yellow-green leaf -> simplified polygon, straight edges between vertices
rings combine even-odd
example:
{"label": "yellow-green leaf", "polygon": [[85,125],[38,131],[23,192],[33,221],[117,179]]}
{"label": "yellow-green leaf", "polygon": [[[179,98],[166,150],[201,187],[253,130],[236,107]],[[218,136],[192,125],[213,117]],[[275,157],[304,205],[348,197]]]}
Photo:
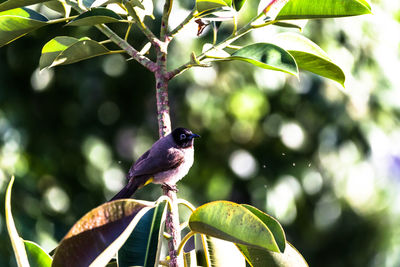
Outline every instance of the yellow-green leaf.
{"label": "yellow-green leaf", "polygon": [[245,61],[259,67],[272,70],[285,72],[297,76],[298,74],[298,70],[296,62],[292,55],[287,51],[280,47],[274,44],[268,43],[256,43],[244,47],[234,52],[231,56],[226,59],[231,60],[238,60]]}
{"label": "yellow-green leaf", "polygon": [[293,19],[306,19],[317,18],[340,17],[353,16],[367,14],[371,14],[371,8],[368,2],[364,0],[290,0],[282,9],[278,15],[276,19],[278,20]]}
{"label": "yellow-green leaf", "polygon": [[83,60],[102,55],[108,54],[111,52],[107,48],[99,43],[88,38],[87,37],[78,39],[72,37],[62,36],[60,37],[56,37],[45,44],[42,50],[42,53],[39,64],[40,69],[62,65],[71,64]]}
{"label": "yellow-green leaf", "polygon": [[192,231],[204,234],[235,243],[247,245],[278,252],[281,251],[275,239],[274,235],[265,223],[249,210],[241,205],[232,202],[224,201],[214,201],[216,202],[211,202],[197,208],[190,217],[189,222],[189,226]]}
{"label": "yellow-green leaf", "polygon": [[295,59],[299,68],[312,72],[316,74],[333,80],[339,83],[343,86],[345,81],[345,76],[343,72],[340,67],[333,63],[325,52],[316,44],[307,38],[299,34],[295,33],[288,32],[277,35],[273,42],[275,43],[289,52]]}
{"label": "yellow-green leaf", "polygon": [[26,8],[18,8],[9,10],[0,12],[0,47],[5,45],[23,36],[28,33],[41,27],[47,24],[48,19],[39,13],[30,9]]}
{"label": "yellow-green leaf", "polygon": [[40,3],[45,2],[50,0],[7,0],[0,3],[0,12],[6,10],[18,8],[31,5]]}
{"label": "yellow-green leaf", "polygon": [[264,266],[273,267],[308,267],[307,263],[301,254],[288,242],[286,242],[286,247],[284,252],[282,253],[264,250],[248,246],[239,244],[237,246],[245,257],[250,266],[255,267],[266,267]]}
{"label": "yellow-green leaf", "polygon": [[37,244],[31,241],[24,240],[24,243],[28,257],[30,267],[50,267],[52,263],[52,258]]}

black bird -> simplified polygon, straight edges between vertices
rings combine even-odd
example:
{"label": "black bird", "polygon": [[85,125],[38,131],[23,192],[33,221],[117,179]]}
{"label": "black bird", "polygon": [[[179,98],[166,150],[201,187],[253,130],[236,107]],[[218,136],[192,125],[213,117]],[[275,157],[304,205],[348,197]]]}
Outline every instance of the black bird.
{"label": "black bird", "polygon": [[150,149],[141,156],[131,167],[127,175],[128,183],[124,188],[113,197],[110,201],[125,198],[130,198],[136,190],[150,183],[162,184],[173,189],[176,183],[186,175],[193,164],[194,158],[194,146],[193,148],[194,138],[201,137],[198,135],[193,133],[189,130],[184,128],[177,128],[169,134],[155,142]]}

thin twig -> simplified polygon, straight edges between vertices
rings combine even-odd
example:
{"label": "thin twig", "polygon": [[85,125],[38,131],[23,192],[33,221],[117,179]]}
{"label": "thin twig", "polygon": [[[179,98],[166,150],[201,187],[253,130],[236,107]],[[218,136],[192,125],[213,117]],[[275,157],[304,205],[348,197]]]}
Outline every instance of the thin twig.
{"label": "thin twig", "polygon": [[168,38],[167,35],[168,30],[169,18],[173,3],[173,0],[165,0],[164,8],[161,22],[160,35],[160,39],[163,41],[167,41],[166,38]]}
{"label": "thin twig", "polygon": [[193,19],[194,19],[195,15],[197,11],[196,9],[193,9],[183,21],[174,29],[168,34],[169,38],[171,39],[177,34]]}
{"label": "thin twig", "polygon": [[[244,35],[248,33],[252,30],[256,28],[267,26],[274,23],[274,21],[270,21],[262,24],[263,25],[253,25],[253,22],[257,20],[261,15],[256,16],[254,19],[244,26],[238,30],[233,34],[217,44],[212,46],[211,48],[205,51],[196,57],[197,60],[201,63],[202,60],[206,58],[206,54],[207,54],[216,50],[221,50],[225,48],[230,45],[233,42]],[[173,70],[169,72],[168,72],[167,76],[170,80],[171,79],[187,70],[188,69],[195,66],[199,66],[199,64],[193,64],[193,62],[188,62]]]}
{"label": "thin twig", "polygon": [[133,20],[138,27],[152,44],[156,44],[160,42],[159,41],[157,37],[154,34],[143,22],[139,17],[133,7],[128,3],[127,4],[123,6],[125,6],[129,15],[133,18]]}

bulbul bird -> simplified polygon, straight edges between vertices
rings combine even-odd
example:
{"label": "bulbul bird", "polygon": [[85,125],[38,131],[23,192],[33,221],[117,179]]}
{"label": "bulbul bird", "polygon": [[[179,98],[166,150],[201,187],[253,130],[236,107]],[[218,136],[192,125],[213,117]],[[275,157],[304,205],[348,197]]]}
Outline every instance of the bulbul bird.
{"label": "bulbul bird", "polygon": [[136,190],[150,183],[162,184],[170,188],[175,188],[175,184],[186,175],[193,164],[194,158],[194,138],[201,137],[198,135],[193,133],[189,130],[184,128],[176,128],[169,134],[155,142],[150,149],[143,154],[131,167],[127,175],[128,183],[124,188],[113,197],[110,201],[125,198],[130,198]]}

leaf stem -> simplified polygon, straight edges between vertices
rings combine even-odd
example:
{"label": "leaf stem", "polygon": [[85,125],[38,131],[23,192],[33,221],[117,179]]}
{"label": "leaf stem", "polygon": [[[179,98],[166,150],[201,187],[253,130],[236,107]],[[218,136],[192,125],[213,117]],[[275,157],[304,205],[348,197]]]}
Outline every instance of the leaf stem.
{"label": "leaf stem", "polygon": [[178,204],[181,204],[187,207],[188,208],[193,212],[194,212],[195,208],[196,210],[195,206],[188,201],[184,199],[178,199]]}
{"label": "leaf stem", "polygon": [[128,27],[124,37],[124,40],[127,41],[130,33],[131,27],[132,29],[132,24],[134,23],[130,22],[128,25]]}
{"label": "leaf stem", "polygon": [[75,16],[74,16],[63,18],[55,19],[47,21],[48,24],[53,24],[69,21],[74,19],[79,16],[77,15]]}
{"label": "leaf stem", "polygon": [[126,51],[124,50],[112,50],[107,53],[109,54],[119,54],[126,53]]}

